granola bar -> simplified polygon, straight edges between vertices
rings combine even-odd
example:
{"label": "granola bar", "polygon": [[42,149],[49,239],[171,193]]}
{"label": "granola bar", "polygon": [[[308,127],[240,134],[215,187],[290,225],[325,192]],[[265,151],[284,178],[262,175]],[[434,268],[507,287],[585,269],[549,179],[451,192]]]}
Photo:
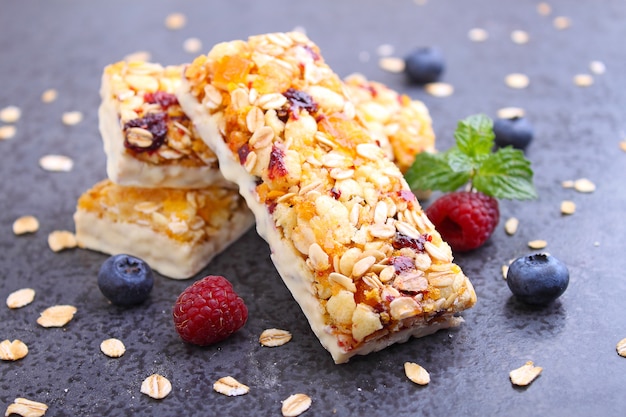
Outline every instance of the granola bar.
{"label": "granola bar", "polygon": [[354,73],[343,79],[348,93],[355,106],[356,114],[391,160],[395,162],[403,173],[411,166],[418,152],[435,152],[435,136],[432,126],[432,121],[428,109],[421,101],[412,99],[405,94],[401,94],[381,83],[366,79],[363,75]]}
{"label": "granola bar", "polygon": [[140,61],[121,61],[104,67],[100,92],[102,101],[99,110],[99,126],[107,159],[107,174],[111,180],[122,185],[146,187],[200,188],[212,185],[229,185],[220,174],[215,155],[197,136],[191,123],[180,107],[173,92],[180,82],[181,66],[168,66]]}
{"label": "granola bar", "polygon": [[470,281],[453,261],[451,250],[426,216],[399,169],[384,153],[370,133],[356,117],[355,105],[348,99],[343,82],[325,63],[317,46],[301,32],[262,35],[216,45],[208,54],[197,57],[185,70],[177,96],[184,110],[194,122],[202,139],[216,152],[224,177],[238,184],[240,192],[255,215],[257,231],[269,244],[274,265],[306,316],[313,331],[337,363],[344,363],[357,354],[365,354],[446,328],[459,325],[463,320],[457,314],[475,304],[476,296]]}
{"label": "granola bar", "polygon": [[221,187],[207,187],[200,189],[143,188],[118,185],[107,179],[99,182],[80,196],[74,216],[77,244],[81,247],[109,254],[125,253],[142,258],[154,269],[165,276],[175,279],[191,278],[210,262],[213,258],[236,240],[252,226],[254,219],[243,200],[235,190]]}

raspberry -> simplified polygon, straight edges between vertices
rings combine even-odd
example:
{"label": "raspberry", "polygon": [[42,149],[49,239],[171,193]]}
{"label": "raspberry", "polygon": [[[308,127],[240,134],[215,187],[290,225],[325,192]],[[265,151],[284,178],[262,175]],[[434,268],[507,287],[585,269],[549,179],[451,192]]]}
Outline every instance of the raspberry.
{"label": "raspberry", "polygon": [[450,245],[453,250],[461,252],[472,250],[481,246],[491,235],[499,221],[499,214],[498,201],[494,198],[479,192],[467,192],[463,191],[446,194],[436,200],[426,209],[426,213],[446,242]]}
{"label": "raspberry", "polygon": [[235,292],[230,282],[222,276],[207,276],[191,285],[180,294],[173,308],[173,317],[176,330],[182,339],[189,343],[204,346],[219,342],[227,338],[242,327],[246,323],[248,316],[248,311],[244,302]]}

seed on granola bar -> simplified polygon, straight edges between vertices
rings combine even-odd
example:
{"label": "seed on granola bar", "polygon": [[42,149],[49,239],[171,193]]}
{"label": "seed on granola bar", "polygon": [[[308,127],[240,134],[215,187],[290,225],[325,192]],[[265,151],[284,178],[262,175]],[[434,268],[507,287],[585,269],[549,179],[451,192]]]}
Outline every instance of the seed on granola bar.
{"label": "seed on granola bar", "polygon": [[75,248],[77,245],[76,237],[72,232],[64,230],[58,230],[51,232],[48,236],[48,244],[51,250],[58,252],[62,250],[67,249]]}
{"label": "seed on granola bar", "polygon": [[41,97],[41,101],[44,103],[50,103],[56,100],[58,96],[58,93],[56,89],[47,89],[42,93]]}
{"label": "seed on granola bar", "polygon": [[172,30],[176,30],[180,29],[184,27],[186,23],[186,16],[181,13],[172,13],[166,16],[165,23],[166,28]]}
{"label": "seed on granola bar", "polygon": [[8,308],[13,309],[17,309],[25,306],[29,304],[34,300],[35,294],[35,290],[30,288],[24,288],[13,292],[7,297],[6,302]]}
{"label": "seed on granola bar", "polygon": [[49,154],[51,155],[46,155],[40,158],[39,163],[40,167],[46,171],[57,172],[68,172],[72,170],[73,166],[73,160],[67,156],[61,155]]}
{"label": "seed on granola bar", "polygon": [[427,385],[430,381],[430,376],[428,372],[423,367],[416,363],[409,362],[405,362],[404,367],[405,373],[408,379],[415,383],[419,385]]}
{"label": "seed on granola bar", "polygon": [[562,214],[567,215],[572,214],[576,211],[576,206],[574,202],[569,200],[565,200],[561,202],[560,210]]}
{"label": "seed on granola bar", "polygon": [[75,125],[81,122],[83,118],[83,116],[82,112],[78,111],[69,111],[71,112],[67,112],[63,113],[62,118],[62,122],[66,125]]}
{"label": "seed on granola bar", "polygon": [[281,346],[289,342],[292,338],[292,334],[288,331],[274,328],[270,328],[263,331],[260,336],[259,339],[260,344],[267,347],[274,347]]}
{"label": "seed on granola bar", "polygon": [[0,343],[0,360],[9,361],[15,361],[24,358],[28,353],[28,348],[26,344],[19,340],[15,340],[11,341],[7,339],[1,342]]}
{"label": "seed on granola bar", "polygon": [[10,139],[15,136],[15,135],[17,131],[15,126],[11,125],[7,125],[3,126],[0,126],[0,140],[5,140]]}
{"label": "seed on granola bar", "polygon": [[238,381],[234,378],[230,376],[226,376],[219,379],[213,384],[213,389],[217,392],[224,395],[229,396],[238,396],[247,394],[249,392],[250,388],[244,384]]}
{"label": "seed on granola bar", "polygon": [[21,116],[21,111],[19,107],[15,106],[8,106],[0,110],[0,121],[7,123],[14,123],[18,121]]}
{"label": "seed on granola bar", "polygon": [[533,361],[529,361],[521,367],[514,370],[509,373],[510,379],[513,384],[519,386],[526,386],[530,384],[535,378],[537,378],[542,371],[543,367],[535,367]]}
{"label": "seed on granola bar", "polygon": [[23,417],[40,417],[44,416],[48,408],[46,404],[29,400],[25,398],[16,398],[13,403],[9,405],[5,413],[5,416],[9,416],[13,414],[19,415]]}
{"label": "seed on granola bar", "polygon": [[125,346],[121,340],[114,338],[110,338],[101,342],[100,347],[101,351],[107,356],[114,358],[118,358],[124,355],[126,349]]}
{"label": "seed on granola bar", "polygon": [[53,327],[62,327],[71,321],[77,311],[76,307],[69,305],[56,305],[46,309],[42,312],[37,320],[37,322],[40,326],[48,328]]}
{"label": "seed on granola bar", "polygon": [[31,215],[22,216],[15,220],[12,227],[14,234],[19,235],[36,232],[39,228],[39,223],[37,218]]}
{"label": "seed on granola bar", "polygon": [[149,376],[142,382],[140,392],[145,394],[152,398],[157,399],[162,399],[166,397],[172,390],[172,386],[169,380],[161,375],[157,374],[153,374]]}
{"label": "seed on granola bar", "polygon": [[624,338],[617,343],[616,348],[618,355],[623,356],[621,357],[626,357],[626,338]]}
{"label": "seed on granola bar", "polygon": [[310,408],[312,403],[312,399],[307,395],[302,393],[298,393],[290,396],[283,401],[281,409],[282,415],[285,417],[296,417],[300,415]]}
{"label": "seed on granola bar", "polygon": [[518,89],[523,89],[529,86],[530,81],[528,76],[524,74],[518,73],[508,74],[505,78],[505,84],[511,88]]}

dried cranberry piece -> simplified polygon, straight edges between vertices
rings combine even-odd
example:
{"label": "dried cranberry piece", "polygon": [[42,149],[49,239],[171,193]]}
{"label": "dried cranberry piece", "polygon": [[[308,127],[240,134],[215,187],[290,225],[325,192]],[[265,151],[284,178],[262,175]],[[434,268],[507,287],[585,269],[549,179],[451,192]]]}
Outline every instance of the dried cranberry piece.
{"label": "dried cranberry piece", "polygon": [[394,266],[396,273],[400,274],[400,273],[405,271],[415,269],[415,263],[413,259],[407,256],[399,256],[390,258],[390,263]]}
{"label": "dried cranberry piece", "polygon": [[157,103],[165,109],[173,105],[179,104],[178,103],[177,97],[173,94],[162,91],[157,91],[153,93],[147,92],[149,93],[144,94],[144,100],[148,103],[152,104]]}
{"label": "dried cranberry piece", "polygon": [[273,145],[270,155],[268,170],[268,177],[273,180],[286,175],[288,171],[287,171],[284,160],[285,154],[283,150]]}
{"label": "dried cranberry piece", "polygon": [[424,252],[424,242],[432,240],[432,236],[426,234],[422,235],[418,238],[413,238],[403,234],[399,232],[396,232],[392,245],[396,249],[401,249],[407,247],[420,252]]}
{"label": "dried cranberry piece", "polygon": [[153,136],[151,145],[145,147],[139,146],[129,142],[126,136],[124,144],[126,148],[127,148],[137,152],[143,152],[157,150],[165,141],[167,130],[167,115],[162,112],[160,113],[151,113],[144,117],[131,120],[125,123],[123,128],[125,132],[130,128],[136,127],[148,130]]}
{"label": "dried cranberry piece", "polygon": [[250,149],[249,145],[245,142],[238,150],[238,154],[239,160],[241,165],[244,165],[246,163],[249,152],[250,154]]}
{"label": "dried cranberry piece", "polygon": [[315,51],[312,47],[308,45],[304,45],[303,48],[311,55],[315,62],[316,61],[317,61],[321,59],[321,58],[320,54]]}
{"label": "dried cranberry piece", "polygon": [[338,201],[341,196],[341,190],[338,189],[334,187],[332,187],[330,191],[331,196]]}
{"label": "dried cranberry piece", "polygon": [[311,114],[317,112],[318,108],[318,104],[313,100],[312,96],[305,92],[300,90],[297,90],[293,88],[290,88],[282,94],[290,101],[290,109],[291,113],[297,116],[299,109],[307,110]]}

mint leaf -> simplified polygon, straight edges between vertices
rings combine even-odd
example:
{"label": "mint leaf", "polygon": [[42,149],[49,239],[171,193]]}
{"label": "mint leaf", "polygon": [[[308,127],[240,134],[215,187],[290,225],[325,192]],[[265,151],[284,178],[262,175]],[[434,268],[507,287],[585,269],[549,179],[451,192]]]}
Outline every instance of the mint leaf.
{"label": "mint leaf", "polygon": [[475,174],[472,180],[473,187],[478,191],[496,198],[507,199],[515,199],[520,200],[537,198],[537,195],[533,185],[533,172],[531,168],[530,163],[524,156],[523,152],[519,150],[508,147],[502,148],[485,159]]}
{"label": "mint leaf", "polygon": [[454,134],[456,140],[456,144],[460,151],[467,155],[475,161],[478,162],[491,153],[494,144],[495,136],[493,132],[493,123],[491,119],[485,115],[480,114],[467,117],[466,119],[460,121]]}
{"label": "mint leaf", "polygon": [[405,178],[411,189],[416,190],[438,190],[446,192],[453,191],[457,189],[467,182],[470,178],[469,172],[463,171],[458,172],[453,170],[450,165],[447,154],[434,154],[425,152],[416,155],[415,161],[405,174]]}

